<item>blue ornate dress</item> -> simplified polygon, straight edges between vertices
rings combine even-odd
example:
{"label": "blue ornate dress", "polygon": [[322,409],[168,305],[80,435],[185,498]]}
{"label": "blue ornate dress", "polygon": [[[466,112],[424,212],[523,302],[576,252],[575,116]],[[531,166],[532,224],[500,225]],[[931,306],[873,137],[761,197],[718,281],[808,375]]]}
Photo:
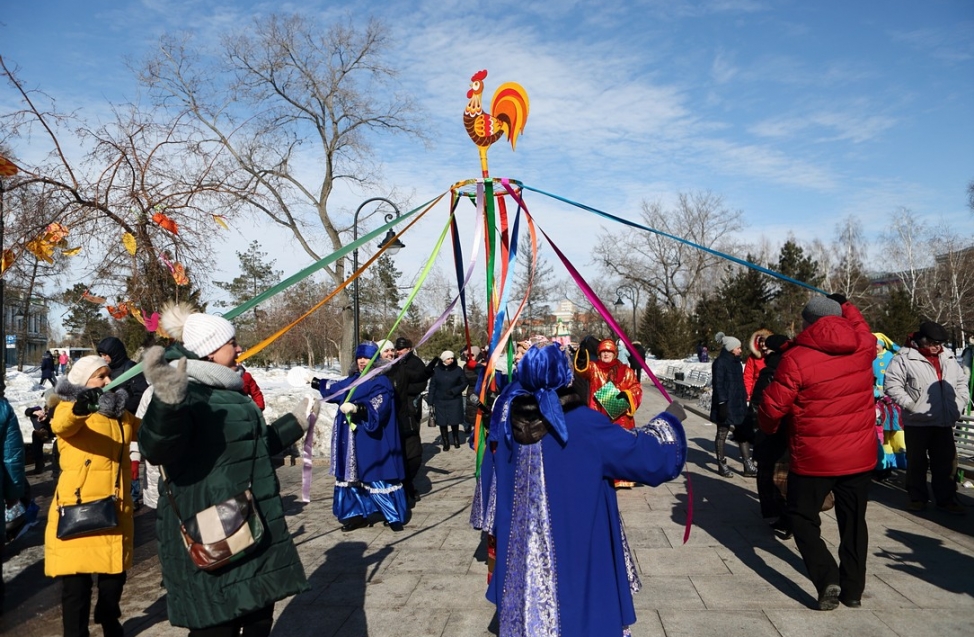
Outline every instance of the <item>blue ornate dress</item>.
{"label": "blue ornate dress", "polygon": [[[334,514],[341,522],[356,516],[366,517],[379,511],[390,524],[404,522],[408,510],[402,483],[404,476],[402,449],[396,418],[393,387],[386,376],[377,376],[352,389],[350,401],[359,407],[355,413],[347,415],[339,411],[334,422],[331,450],[331,471],[336,480],[333,507]],[[342,380],[322,383],[319,390],[324,398],[341,391],[327,401],[340,405],[346,401],[349,391],[342,391],[360,377],[357,373]]]}
{"label": "blue ornate dress", "polygon": [[677,477],[686,459],[686,438],[680,421],[664,412],[647,425],[628,431],[611,422],[606,416],[584,406],[574,406],[561,390],[567,442],[549,432],[532,444],[522,444],[511,430],[517,428],[519,401],[495,403],[491,435],[498,445],[493,457],[496,501],[497,562],[486,597],[498,606],[500,637],[526,636],[571,637],[628,635],[628,626],[636,621],[632,595],[640,586],[621,522],[613,479],[623,479],[654,486]]}

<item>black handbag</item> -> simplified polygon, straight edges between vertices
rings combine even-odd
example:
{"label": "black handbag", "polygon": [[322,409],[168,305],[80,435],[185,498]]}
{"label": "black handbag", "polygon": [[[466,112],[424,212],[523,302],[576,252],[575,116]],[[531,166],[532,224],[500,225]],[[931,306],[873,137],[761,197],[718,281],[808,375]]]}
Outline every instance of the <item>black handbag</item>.
{"label": "black handbag", "polygon": [[[86,503],[81,503],[81,491],[84,481],[75,491],[76,503],[72,505],[61,505],[57,494],[58,521],[56,535],[57,539],[66,540],[118,527],[118,520],[116,504],[120,497],[121,469],[125,449],[124,436],[123,430],[121,447],[115,483],[115,491],[113,495]],[[90,467],[91,459],[86,459],[85,464],[86,469]],[[85,481],[88,476],[85,472]]]}

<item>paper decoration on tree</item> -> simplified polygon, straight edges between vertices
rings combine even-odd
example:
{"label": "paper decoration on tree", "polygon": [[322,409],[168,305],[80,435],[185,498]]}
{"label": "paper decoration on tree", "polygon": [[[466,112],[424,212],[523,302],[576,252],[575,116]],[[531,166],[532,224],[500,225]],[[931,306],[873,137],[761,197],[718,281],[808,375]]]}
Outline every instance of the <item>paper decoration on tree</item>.
{"label": "paper decoration on tree", "polygon": [[170,261],[164,252],[159,253],[160,258],[170,271],[177,286],[184,286],[189,285],[190,282],[187,275],[186,275],[184,266],[178,262],[174,263]]}
{"label": "paper decoration on tree", "polygon": [[123,320],[129,313],[129,308],[127,302],[121,302],[116,306],[108,305],[106,308],[110,315],[117,320]]}
{"label": "paper decoration on tree", "polygon": [[124,246],[131,256],[135,256],[137,249],[137,244],[135,236],[128,232],[125,232],[122,237],[122,242]]}
{"label": "paper decoration on tree", "polygon": [[186,275],[184,266],[178,262],[174,264],[172,274],[175,282],[177,286],[187,286],[190,282],[187,275]]}
{"label": "paper decoration on tree", "polygon": [[464,125],[468,135],[478,147],[483,177],[488,177],[487,152],[491,145],[506,134],[514,151],[518,137],[522,132],[529,113],[529,101],[527,93],[521,85],[510,81],[500,85],[494,93],[491,103],[491,113],[484,112],[482,105],[483,81],[487,75],[486,68],[474,74],[471,78],[470,89],[467,93],[468,102],[464,112]]}
{"label": "paper decoration on tree", "polygon": [[219,225],[226,230],[230,229],[228,224],[227,224],[225,216],[221,215],[213,214],[212,216],[215,222]]}
{"label": "paper decoration on tree", "polygon": [[162,212],[157,212],[152,215],[152,220],[164,229],[174,234],[178,234],[178,227],[176,222]]}
{"label": "paper decoration on tree", "polygon": [[149,317],[145,318],[144,323],[145,327],[148,332],[157,332],[159,323],[159,316],[158,312],[153,312]]}
{"label": "paper decoration on tree", "polygon": [[54,250],[58,248],[67,249],[67,245],[66,238],[69,232],[67,227],[58,223],[51,223],[45,229],[44,233],[25,244],[25,248],[33,254],[40,260],[54,264],[53,258]]}
{"label": "paper decoration on tree", "polygon": [[19,168],[11,161],[0,154],[0,176],[5,177],[10,177],[15,175],[19,172]]}
{"label": "paper decoration on tree", "polygon": [[81,299],[87,301],[100,305],[106,303],[106,298],[93,295],[87,290],[81,294]]}
{"label": "paper decoration on tree", "polygon": [[0,274],[4,273],[13,263],[17,259],[15,254],[12,250],[8,249],[2,251],[2,258],[0,258]]}

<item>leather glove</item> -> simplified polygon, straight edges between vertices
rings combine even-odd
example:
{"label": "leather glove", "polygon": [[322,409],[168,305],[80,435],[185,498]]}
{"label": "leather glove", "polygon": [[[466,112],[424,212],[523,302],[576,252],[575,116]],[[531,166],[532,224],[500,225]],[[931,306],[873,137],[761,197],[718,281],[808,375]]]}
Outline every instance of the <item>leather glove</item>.
{"label": "leather glove", "polygon": [[98,411],[98,407],[99,399],[103,393],[100,388],[88,388],[80,392],[72,409],[73,414],[79,416],[85,416]]}
{"label": "leather glove", "polygon": [[181,358],[175,368],[169,365],[164,356],[164,349],[159,346],[153,346],[146,351],[143,360],[143,372],[146,379],[153,388],[153,399],[158,399],[164,403],[172,405],[180,404],[185,398],[188,386],[188,377],[186,371],[186,357]]}
{"label": "leather glove", "polygon": [[[303,432],[307,433],[312,421],[317,418],[320,410],[320,401],[313,397],[308,397],[301,400],[291,413],[293,414],[301,427]],[[310,418],[314,415],[314,419]]]}
{"label": "leather glove", "polygon": [[320,379],[316,377],[313,377],[310,382],[311,389],[318,390],[320,389]]}
{"label": "leather glove", "polygon": [[683,423],[686,419],[687,415],[685,410],[681,404],[673,400],[666,409],[665,412],[670,414],[676,417]]}
{"label": "leather glove", "polygon": [[847,297],[840,293],[837,292],[830,294],[825,297],[831,299],[837,302],[841,305],[845,304],[848,301]]}
{"label": "leather glove", "polygon": [[431,371],[435,368],[436,364],[439,359],[437,358],[432,358],[426,366],[427,371]]}
{"label": "leather glove", "polygon": [[718,418],[721,423],[726,422],[729,413],[729,409],[726,402],[718,404]]}
{"label": "leather glove", "polygon": [[347,402],[342,404],[339,408],[342,413],[347,415],[356,413],[358,410],[358,406],[353,403]]}

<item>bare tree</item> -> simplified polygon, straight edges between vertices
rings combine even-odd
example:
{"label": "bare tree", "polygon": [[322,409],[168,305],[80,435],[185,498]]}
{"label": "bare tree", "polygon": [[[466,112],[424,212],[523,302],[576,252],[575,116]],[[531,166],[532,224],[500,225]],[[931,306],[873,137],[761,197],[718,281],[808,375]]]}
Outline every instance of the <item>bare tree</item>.
{"label": "bare tree", "polygon": [[956,234],[956,230],[943,222],[933,235],[935,238],[931,247],[936,248],[935,266],[932,280],[934,291],[933,295],[935,302],[930,305],[930,317],[947,325],[953,336],[957,336],[955,329],[960,331],[959,342],[964,343],[972,314],[971,307],[974,300],[974,249],[971,237],[959,238]]}
{"label": "bare tree", "polygon": [[[361,31],[346,23],[325,28],[308,17],[273,15],[256,19],[250,29],[227,34],[215,52],[184,37],[163,37],[158,55],[146,63],[140,77],[162,102],[192,118],[200,128],[201,145],[215,160],[225,192],[227,210],[245,208],[289,230],[310,259],[321,259],[315,230],[325,233],[325,254],[341,249],[344,235],[351,230],[349,215],[336,211],[328,204],[337,184],[344,181],[361,188],[372,184],[375,175],[370,135],[382,133],[419,134],[416,122],[419,110],[410,99],[394,91],[396,71],[383,60],[388,41],[386,28],[372,20]],[[351,303],[345,300],[342,354],[348,359],[352,350]],[[336,286],[346,278],[344,261],[325,268]]]}
{"label": "bare tree", "polygon": [[881,267],[886,271],[898,277],[909,296],[911,305],[919,306],[924,295],[922,290],[926,273],[933,262],[929,248],[929,234],[925,226],[913,212],[905,208],[899,208],[892,216],[888,231],[884,232],[881,239],[882,251]]}
{"label": "bare tree", "polygon": [[837,261],[834,268],[826,272],[825,286],[827,290],[840,292],[851,298],[855,298],[861,308],[868,299],[869,279],[864,267],[868,245],[864,237],[861,222],[855,217],[851,215],[836,226],[836,234],[831,251]]}
{"label": "bare tree", "polygon": [[[592,253],[598,264],[616,278],[625,279],[650,292],[657,300],[686,314],[715,283],[721,258],[674,239],[649,232],[621,231],[601,236]],[[643,204],[642,220],[644,225],[701,246],[725,252],[734,252],[731,235],[743,228],[743,212],[726,209],[721,196],[705,191],[679,194],[677,207],[666,211],[660,202]]]}
{"label": "bare tree", "polygon": [[[135,303],[150,310],[158,309],[180,287],[164,283],[167,277],[149,276],[157,269],[179,265],[185,273],[206,263],[211,255],[208,249],[216,223],[208,210],[207,197],[218,191],[195,141],[186,141],[188,131],[180,118],[165,124],[156,123],[158,113],[132,105],[113,109],[114,121],[97,127],[57,112],[52,99],[39,91],[29,90],[1,58],[0,69],[21,100],[21,108],[2,114],[12,145],[28,144],[48,150],[43,160],[22,166],[24,177],[8,188],[45,189],[44,214],[33,217],[33,225],[22,228],[21,240],[25,241],[51,223],[60,223],[68,229],[71,246],[81,248],[81,257],[71,263],[76,279],[97,280],[100,287],[114,293],[119,300]],[[73,157],[64,149],[76,146],[86,149],[81,159]]]}

